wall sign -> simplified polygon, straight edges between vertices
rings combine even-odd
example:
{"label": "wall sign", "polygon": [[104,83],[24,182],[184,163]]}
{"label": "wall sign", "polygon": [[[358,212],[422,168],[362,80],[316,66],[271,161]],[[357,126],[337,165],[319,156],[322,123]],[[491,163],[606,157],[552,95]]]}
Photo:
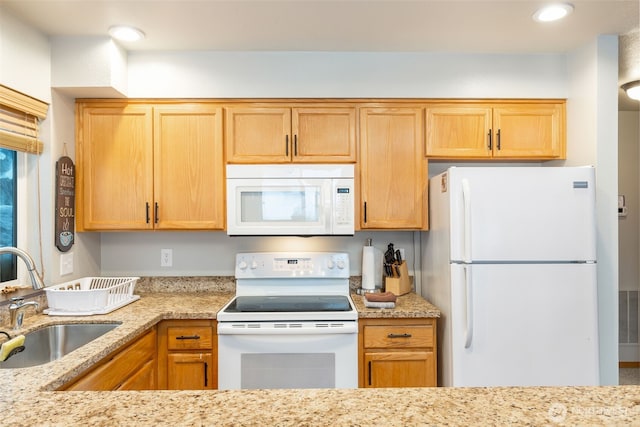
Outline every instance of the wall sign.
{"label": "wall sign", "polygon": [[74,234],[75,216],[74,212],[75,204],[75,171],[74,164],[71,158],[63,156],[56,162],[55,211],[56,215],[55,222],[55,244],[58,249],[63,252],[70,250],[74,242]]}

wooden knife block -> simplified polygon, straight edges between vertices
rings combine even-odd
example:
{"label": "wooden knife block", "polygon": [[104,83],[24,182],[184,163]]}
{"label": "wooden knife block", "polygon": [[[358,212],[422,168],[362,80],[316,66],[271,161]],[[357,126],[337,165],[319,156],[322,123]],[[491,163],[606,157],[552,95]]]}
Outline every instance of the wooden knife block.
{"label": "wooden knife block", "polygon": [[399,267],[400,273],[400,277],[385,277],[385,291],[391,292],[397,296],[403,295],[411,292],[412,288],[411,281],[408,272],[407,266],[404,260]]}

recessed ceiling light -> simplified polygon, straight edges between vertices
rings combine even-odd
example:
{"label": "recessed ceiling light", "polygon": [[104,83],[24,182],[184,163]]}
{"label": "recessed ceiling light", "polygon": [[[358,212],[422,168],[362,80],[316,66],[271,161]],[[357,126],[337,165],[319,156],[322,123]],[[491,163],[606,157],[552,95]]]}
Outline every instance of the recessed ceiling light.
{"label": "recessed ceiling light", "polygon": [[144,32],[134,27],[124,26],[113,26],[109,28],[109,34],[116,40],[129,42],[142,40],[145,36]]}
{"label": "recessed ceiling light", "polygon": [[537,10],[533,16],[533,19],[539,22],[549,22],[558,20],[563,18],[573,12],[574,6],[569,3],[559,3],[545,6]]}

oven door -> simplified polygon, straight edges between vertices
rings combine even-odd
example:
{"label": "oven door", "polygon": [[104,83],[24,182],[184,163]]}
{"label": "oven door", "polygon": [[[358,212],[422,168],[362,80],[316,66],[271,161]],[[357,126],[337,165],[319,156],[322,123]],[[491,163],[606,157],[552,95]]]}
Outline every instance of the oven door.
{"label": "oven door", "polygon": [[218,389],[225,389],[358,388],[358,378],[357,321],[342,321],[338,322],[286,322],[270,323],[240,322],[218,323]]}

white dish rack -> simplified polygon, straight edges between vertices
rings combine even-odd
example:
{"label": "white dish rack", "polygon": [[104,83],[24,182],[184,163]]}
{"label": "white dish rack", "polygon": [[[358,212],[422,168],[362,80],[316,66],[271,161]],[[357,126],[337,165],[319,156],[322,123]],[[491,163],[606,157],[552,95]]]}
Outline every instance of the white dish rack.
{"label": "white dish rack", "polygon": [[135,285],[140,277],[85,277],[57,285],[45,288],[49,308],[43,311],[47,315],[65,315],[69,316],[107,314],[140,298],[138,295],[133,295]]}

